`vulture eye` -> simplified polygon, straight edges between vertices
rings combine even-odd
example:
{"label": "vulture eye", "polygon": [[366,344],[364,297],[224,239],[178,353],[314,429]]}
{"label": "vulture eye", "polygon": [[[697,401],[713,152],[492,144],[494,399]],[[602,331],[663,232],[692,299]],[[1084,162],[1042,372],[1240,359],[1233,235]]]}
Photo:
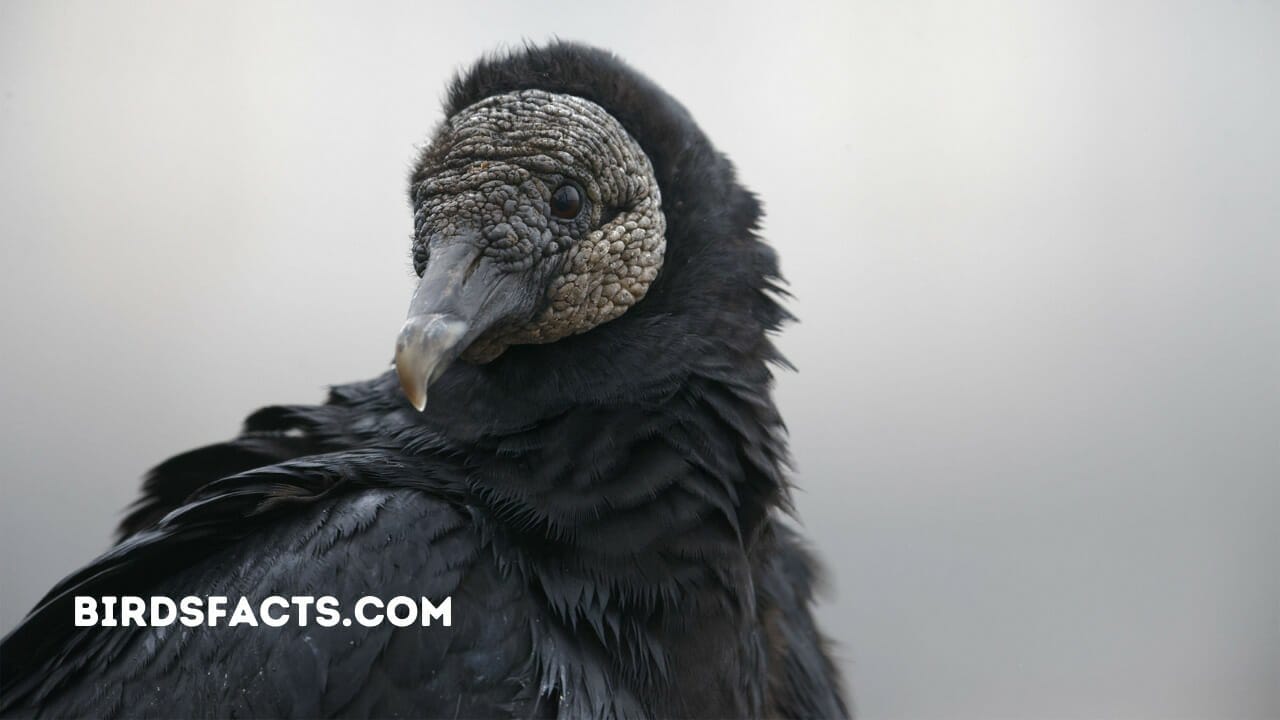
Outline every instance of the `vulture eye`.
{"label": "vulture eye", "polygon": [[550,205],[551,212],[555,217],[563,219],[573,219],[579,214],[582,208],[582,201],[581,194],[577,187],[571,184],[564,184],[557,188],[551,196]]}

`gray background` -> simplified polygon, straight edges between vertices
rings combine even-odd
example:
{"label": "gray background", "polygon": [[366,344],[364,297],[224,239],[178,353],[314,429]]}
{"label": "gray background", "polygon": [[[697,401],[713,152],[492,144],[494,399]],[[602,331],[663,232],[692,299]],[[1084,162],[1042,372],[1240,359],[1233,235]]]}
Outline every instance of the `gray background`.
{"label": "gray background", "polygon": [[99,552],[144,469],[174,452],[234,434],[244,413],[266,403],[318,401],[326,383],[364,378],[384,369],[411,290],[404,181],[415,147],[439,118],[438,99],[450,70],[501,44],[558,35],[611,47],[682,99],[768,205],[767,235],[780,250],[801,320],[779,340],[800,371],[780,377],[777,397],[792,431],[803,521],[831,570],[831,596],[822,611],[866,718],[1280,717],[1280,387],[1280,92],[1280,6],[1273,2],[752,4],[612,3],[38,3],[0,2],[0,235],[3,239],[0,629],[9,629],[52,582]]}

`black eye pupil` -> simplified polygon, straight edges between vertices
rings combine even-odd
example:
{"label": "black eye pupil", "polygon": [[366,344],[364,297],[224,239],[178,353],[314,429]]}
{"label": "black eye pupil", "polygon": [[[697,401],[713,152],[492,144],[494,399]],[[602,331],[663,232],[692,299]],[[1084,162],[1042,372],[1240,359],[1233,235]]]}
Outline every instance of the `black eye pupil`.
{"label": "black eye pupil", "polygon": [[580,212],[582,205],[580,192],[575,186],[567,184],[561,186],[555,190],[551,197],[550,206],[553,215],[560,218],[569,219],[576,217]]}

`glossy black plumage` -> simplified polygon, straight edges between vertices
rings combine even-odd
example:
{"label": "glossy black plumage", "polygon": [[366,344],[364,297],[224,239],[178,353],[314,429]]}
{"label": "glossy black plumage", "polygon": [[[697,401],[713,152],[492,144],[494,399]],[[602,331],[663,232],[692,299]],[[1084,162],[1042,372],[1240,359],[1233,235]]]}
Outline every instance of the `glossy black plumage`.
{"label": "glossy black plumage", "polygon": [[[777,302],[779,276],[774,253],[755,236],[761,207],[678,102],[606,53],[570,44],[552,44],[482,61],[452,84],[446,115],[495,93],[531,88],[581,96],[608,110],[644,148],[662,189],[668,256],[648,295],[624,315],[583,334],[544,345],[516,345],[488,365],[454,364],[433,387],[426,414],[418,414],[402,397],[393,374],[334,388],[326,405],[266,408],[248,418],[242,437],[175,457],[154,470],[116,548],[53,590],[0,648],[3,714],[283,716],[839,717],[847,714],[834,670],[811,617],[812,560],[779,518],[787,504],[783,426],[770,396],[770,363],[783,362],[766,336],[789,317]],[[70,595],[211,595],[332,594],[348,602],[363,594],[453,597],[453,628],[71,628]]]}

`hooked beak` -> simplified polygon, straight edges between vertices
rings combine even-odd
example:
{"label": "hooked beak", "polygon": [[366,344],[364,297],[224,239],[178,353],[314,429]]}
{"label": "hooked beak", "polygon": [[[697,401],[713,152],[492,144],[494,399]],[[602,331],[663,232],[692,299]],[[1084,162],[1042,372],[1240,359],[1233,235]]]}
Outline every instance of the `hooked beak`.
{"label": "hooked beak", "polygon": [[396,340],[395,366],[404,394],[418,411],[425,409],[428,387],[485,331],[518,315],[526,295],[519,287],[503,287],[513,280],[508,273],[501,272],[492,261],[484,257],[483,248],[477,236],[463,236],[433,245],[430,259],[411,301],[408,316]]}
{"label": "hooked beak", "polygon": [[458,355],[459,340],[465,335],[469,326],[466,321],[445,314],[436,313],[410,316],[401,329],[396,344],[395,364],[403,391],[413,406],[420,411],[424,410],[427,397],[427,389]]}

